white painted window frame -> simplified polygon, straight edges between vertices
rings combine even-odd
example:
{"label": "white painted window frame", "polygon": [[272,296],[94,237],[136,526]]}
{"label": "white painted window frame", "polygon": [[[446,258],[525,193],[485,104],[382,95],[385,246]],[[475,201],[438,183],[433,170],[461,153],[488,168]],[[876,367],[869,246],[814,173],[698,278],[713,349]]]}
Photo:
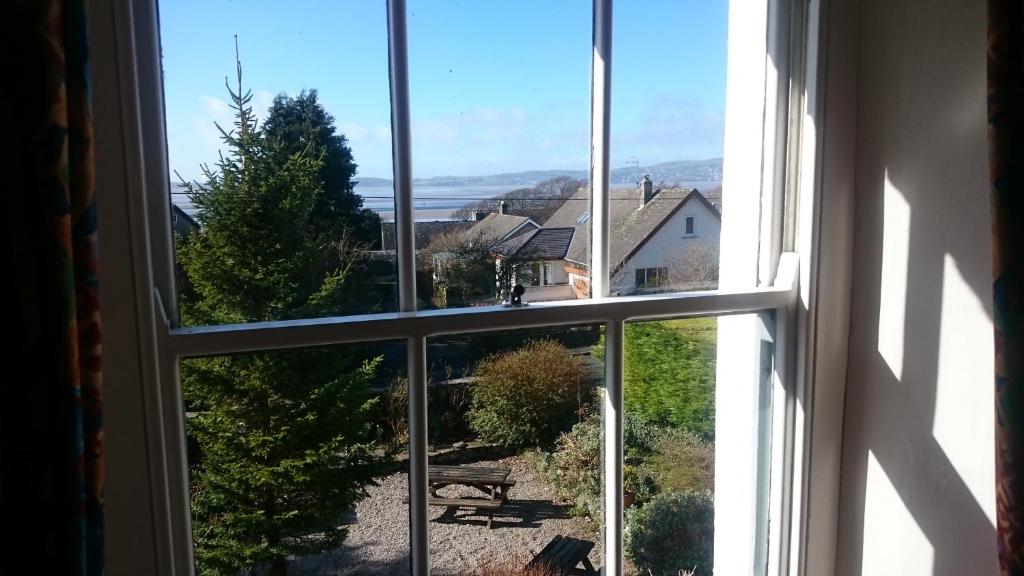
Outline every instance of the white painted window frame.
{"label": "white painted window frame", "polygon": [[[191,574],[193,566],[183,415],[180,399],[179,361],[188,357],[320,345],[405,339],[410,383],[409,417],[410,433],[410,566],[412,574],[429,574],[426,432],[426,338],[438,335],[594,323],[606,325],[606,386],[604,398],[604,486],[620,488],[605,491],[605,574],[621,574],[623,553],[622,496],[623,406],[622,402],[624,325],[627,321],[776,311],[774,390],[776,395],[771,430],[771,471],[766,559],[754,573],[797,574],[804,540],[806,527],[800,525],[801,480],[807,473],[803,416],[795,406],[806,399],[796,362],[802,351],[801,278],[808,278],[801,264],[814,249],[814,242],[802,242],[806,230],[787,231],[786,226],[814,228],[813,209],[782,201],[795,199],[801,185],[814,197],[817,144],[800,125],[809,104],[793,104],[788,94],[814,99],[786,67],[773,66],[765,82],[761,198],[756,282],[743,289],[609,298],[609,209],[612,0],[594,0],[592,124],[591,299],[532,304],[519,310],[501,307],[416,311],[412,178],[405,1],[391,0],[387,3],[400,308],[396,313],[236,325],[185,328],[177,326],[157,12],[154,1],[108,5],[99,11],[110,19],[98,26],[114,33],[115,61],[125,190],[129,190],[125,237],[141,248],[130,253],[136,290],[143,295],[136,303],[142,365],[151,503],[157,570],[169,574]],[[768,0],[766,61],[783,62],[804,57],[802,51],[791,49],[805,33],[789,34],[789,23],[816,18],[816,3]]]}

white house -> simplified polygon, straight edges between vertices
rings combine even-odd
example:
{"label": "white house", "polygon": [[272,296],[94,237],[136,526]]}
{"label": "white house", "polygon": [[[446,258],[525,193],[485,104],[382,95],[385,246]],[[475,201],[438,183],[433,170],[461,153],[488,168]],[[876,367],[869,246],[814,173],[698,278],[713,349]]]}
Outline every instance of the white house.
{"label": "white house", "polygon": [[[717,279],[718,247],[721,223],[721,214],[698,190],[673,188],[656,189],[646,176],[639,189],[613,190],[611,196],[611,244],[609,248],[612,291],[622,294],[651,290],[707,288]],[[534,286],[565,286],[561,293],[546,288],[541,295],[537,289],[528,288],[527,298],[536,300],[531,291],[544,299],[586,297],[589,293],[589,249],[590,213],[589,190],[581,189],[554,213],[541,229],[526,237],[517,248],[517,254],[536,254]],[[563,241],[565,246],[552,245],[555,239]],[[572,229],[572,234],[559,232],[567,229]]]}

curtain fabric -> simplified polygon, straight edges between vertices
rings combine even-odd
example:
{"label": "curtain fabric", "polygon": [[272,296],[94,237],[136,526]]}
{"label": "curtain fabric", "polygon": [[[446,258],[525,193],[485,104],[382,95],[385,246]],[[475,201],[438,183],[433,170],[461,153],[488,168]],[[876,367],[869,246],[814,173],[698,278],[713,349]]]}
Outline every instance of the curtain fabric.
{"label": "curtain fabric", "polygon": [[1024,407],[1024,378],[1022,356],[1024,349],[1024,208],[1024,4],[1018,0],[988,0],[988,100],[990,175],[993,227],[994,277],[993,289],[995,342],[997,526],[998,548],[1001,572],[1005,576],[1024,576]]}
{"label": "curtain fabric", "polygon": [[85,0],[50,1],[10,0],[0,3],[0,58],[4,66],[4,90],[0,91],[0,132],[4,197],[4,252],[14,272],[4,276],[5,291],[16,299],[7,305],[4,341],[10,354],[2,404],[3,443],[2,460],[5,509],[5,545],[9,551],[0,562],[0,572],[19,572],[11,563],[27,562],[31,573],[93,575],[104,574],[103,503],[104,478],[100,312],[96,279],[97,246],[92,125],[90,110],[88,33]]}

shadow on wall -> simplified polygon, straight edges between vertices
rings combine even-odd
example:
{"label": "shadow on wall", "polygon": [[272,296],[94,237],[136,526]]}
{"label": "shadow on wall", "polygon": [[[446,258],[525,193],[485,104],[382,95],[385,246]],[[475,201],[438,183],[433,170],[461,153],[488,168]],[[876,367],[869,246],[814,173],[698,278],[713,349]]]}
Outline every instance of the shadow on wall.
{"label": "shadow on wall", "polygon": [[[978,444],[993,435],[991,252],[985,108],[985,5],[979,2],[966,14],[965,5],[954,0],[938,2],[865,0],[861,5],[854,271],[844,430],[837,573],[991,574],[996,572],[993,486],[994,454],[991,443]],[[900,519],[910,515],[920,535],[900,531]],[[930,561],[920,555],[929,545],[933,555]]]}

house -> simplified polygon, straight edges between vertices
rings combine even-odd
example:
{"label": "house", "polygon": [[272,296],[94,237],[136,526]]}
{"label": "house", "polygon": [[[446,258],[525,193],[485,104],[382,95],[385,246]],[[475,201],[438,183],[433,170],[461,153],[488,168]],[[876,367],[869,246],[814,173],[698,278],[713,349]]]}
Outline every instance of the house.
{"label": "house", "polygon": [[499,213],[476,213],[476,222],[462,236],[468,242],[483,242],[495,245],[505,242],[536,230],[541,226],[528,217],[508,214],[506,204],[503,200],[499,206]]}
{"label": "house", "polygon": [[457,237],[453,238],[454,242],[441,247],[431,255],[432,279],[435,285],[449,287],[457,285],[462,287],[461,293],[472,292],[478,294],[492,292],[490,288],[493,279],[498,293],[503,291],[501,286],[508,286],[512,280],[508,278],[502,282],[502,267],[496,261],[492,276],[491,258],[508,257],[528,239],[533,237],[541,227],[529,217],[508,214],[506,204],[503,200],[497,213],[477,212],[474,221],[465,223],[470,226]]}
{"label": "house", "polygon": [[[638,189],[613,190],[611,196],[611,218],[612,240],[609,247],[611,286],[613,292],[621,294],[672,289],[712,288],[717,277],[717,256],[722,214],[698,190],[673,188],[655,189],[649,177],[645,176]],[[590,209],[589,189],[580,189],[555,212],[542,228],[515,242],[507,241],[498,245],[497,257],[507,259],[514,256],[531,264],[526,298],[532,300],[545,299],[584,298],[589,296]],[[565,290],[537,289],[548,286],[564,286]]]}
{"label": "house", "polygon": [[199,230],[200,226],[197,221],[177,204],[171,203],[171,220],[172,230],[174,234],[183,238],[187,238],[190,234]]}

